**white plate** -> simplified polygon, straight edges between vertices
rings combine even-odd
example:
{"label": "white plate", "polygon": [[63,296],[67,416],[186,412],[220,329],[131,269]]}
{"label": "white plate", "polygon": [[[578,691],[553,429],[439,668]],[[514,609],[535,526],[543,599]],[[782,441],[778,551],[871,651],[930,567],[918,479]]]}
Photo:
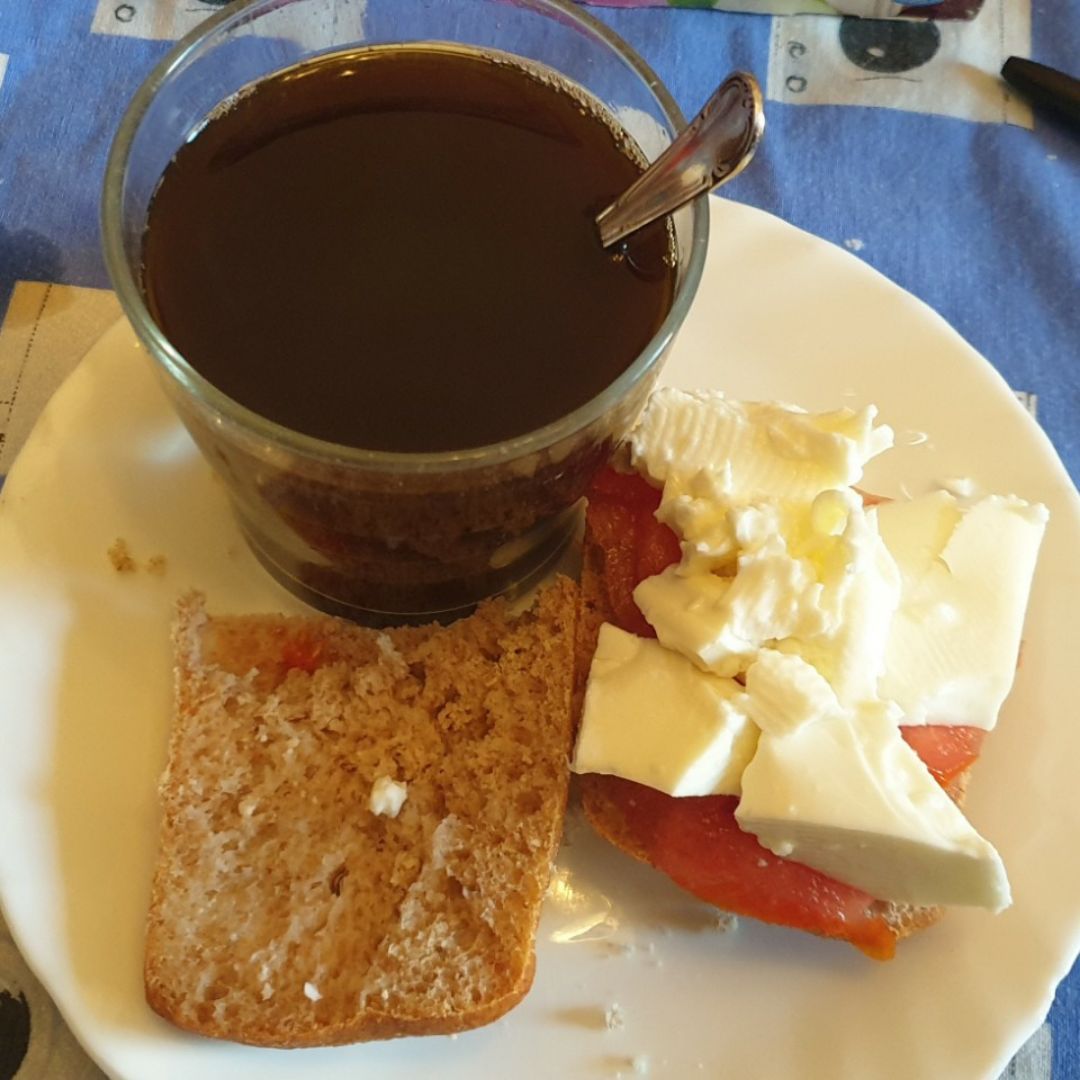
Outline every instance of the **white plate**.
{"label": "white plate", "polygon": [[[0,890],[13,934],[80,1040],[109,1073],[138,1080],[451,1076],[608,1076],[647,1067],[652,1076],[895,1078],[993,1076],[1041,1020],[1080,946],[1080,870],[1074,857],[1080,819],[1075,773],[1080,737],[1075,715],[1075,647],[1080,635],[1080,502],[1051,446],[996,373],[932,312],[847,254],[751,208],[715,202],[711,254],[698,300],[666,374],[678,385],[717,385],[738,396],[790,399],[812,408],[876,401],[903,444],[870,477],[886,495],[959,475],[1048,504],[1053,514],[1035,584],[1018,682],[979,767],[968,806],[972,821],[1001,849],[1013,881],[1016,905],[1001,916],[955,911],[940,926],[906,943],[893,963],[877,965],[846,946],[749,923],[722,934],[710,912],[649,871],[604,847],[572,818],[556,889],[544,912],[536,984],[523,1006],[495,1025],[466,1035],[311,1051],[262,1051],[185,1036],[154,1016],[142,1002],[142,928],[156,838],[155,785],[163,759],[170,708],[169,617],[174,597],[190,585],[205,589],[217,611],[299,609],[260,569],[240,541],[217,485],[167,407],[126,325],[105,335],[49,405],[3,490],[0,520]],[[122,536],[141,568],[124,576],[112,570],[105,549]],[[148,574],[144,561],[159,553],[168,559],[164,577]],[[617,1003],[624,1023],[609,1031],[603,1013]]]}

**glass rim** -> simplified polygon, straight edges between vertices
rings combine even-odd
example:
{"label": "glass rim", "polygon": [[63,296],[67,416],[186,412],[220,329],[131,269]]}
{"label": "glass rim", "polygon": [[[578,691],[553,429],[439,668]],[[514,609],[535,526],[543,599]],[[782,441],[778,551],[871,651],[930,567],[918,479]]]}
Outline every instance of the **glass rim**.
{"label": "glass rim", "polygon": [[[390,473],[446,472],[495,465],[545,449],[582,430],[601,417],[653,368],[674,338],[694,299],[703,272],[709,224],[708,195],[698,196],[688,207],[692,216],[687,264],[670,308],[656,333],[630,364],[601,391],[569,413],[545,425],[506,440],[465,449],[417,453],[372,450],[324,440],[277,423],[238,402],[200,374],[171,343],[150,312],[129,265],[122,232],[123,196],[130,152],[143,119],[161,89],[213,35],[249,21],[260,7],[274,10],[281,0],[241,0],[198,24],[161,59],[139,87],[125,111],[109,151],[100,206],[102,242],[106,268],[124,313],[152,360],[199,403],[246,432],[308,459]],[[599,20],[568,0],[525,0],[523,5],[541,14],[557,14],[598,39],[639,77],[676,133],[686,126],[685,116],[659,77],[631,46]]]}

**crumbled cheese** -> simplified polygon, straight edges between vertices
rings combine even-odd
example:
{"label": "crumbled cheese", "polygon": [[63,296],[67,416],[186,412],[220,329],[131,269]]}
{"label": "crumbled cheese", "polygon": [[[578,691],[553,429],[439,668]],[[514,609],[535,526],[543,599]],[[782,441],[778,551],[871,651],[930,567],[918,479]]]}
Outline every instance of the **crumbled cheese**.
{"label": "crumbled cheese", "polygon": [[608,1030],[616,1030],[624,1027],[624,1019],[621,1007],[616,1003],[612,1003],[605,1012],[604,1017],[604,1021],[605,1025]]}
{"label": "crumbled cheese", "polygon": [[322,996],[316,985],[311,982],[305,982],[303,988],[303,992],[306,998],[313,1002],[317,1002],[321,1000]]}
{"label": "crumbled cheese", "polygon": [[369,808],[373,814],[396,818],[405,802],[407,797],[407,783],[396,781],[388,776],[384,775],[377,778],[373,784],[369,801]]}

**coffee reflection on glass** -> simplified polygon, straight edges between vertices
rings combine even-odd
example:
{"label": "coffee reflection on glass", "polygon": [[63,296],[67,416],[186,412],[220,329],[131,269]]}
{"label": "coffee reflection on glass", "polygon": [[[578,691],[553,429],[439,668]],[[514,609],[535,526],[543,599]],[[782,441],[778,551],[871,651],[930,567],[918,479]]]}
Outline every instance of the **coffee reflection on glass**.
{"label": "coffee reflection on glass", "polygon": [[[635,177],[682,121],[675,107],[629,50],[586,15],[547,0],[510,7],[495,0],[368,1],[361,26],[337,41],[334,20],[282,21],[282,0],[259,0],[209,22],[156,71],[130,108],[110,160],[103,210],[107,259],[127,314],[164,375],[164,385],[187,428],[224,479],[252,550],[280,582],[318,607],[371,622],[451,616],[483,598],[529,585],[550,568],[574,532],[577,506],[591,478],[636,417],[697,284],[704,252],[705,212],[701,204],[632,238],[628,249],[612,254],[601,249],[593,219]],[[329,0],[294,0],[283,10],[322,9]]]}

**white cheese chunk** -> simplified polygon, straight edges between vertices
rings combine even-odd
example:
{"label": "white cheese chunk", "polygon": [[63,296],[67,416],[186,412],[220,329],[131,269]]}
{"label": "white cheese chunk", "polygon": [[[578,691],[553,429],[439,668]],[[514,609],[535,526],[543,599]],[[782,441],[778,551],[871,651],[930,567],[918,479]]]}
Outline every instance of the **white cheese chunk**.
{"label": "white cheese chunk", "polygon": [[994,848],[976,832],[905,741],[886,709],[865,708],[859,711],[839,710],[783,735],[763,733],[742,778],[742,797],[735,814],[740,827],[756,836],[767,849],[870,893],[876,899],[921,905],[971,905],[1000,910],[1012,902],[1003,863]]}
{"label": "white cheese chunk", "polygon": [[742,709],[742,688],[733,681],[697,670],[689,661],[651,639],[638,638],[606,623],[601,629],[587,684],[582,721],[571,769],[578,773],[599,773],[617,775],[675,796],[738,794],[740,776],[756,745],[757,731]]}
{"label": "white cheese chunk", "polygon": [[842,532],[822,548],[819,560],[821,584],[820,605],[825,626],[819,634],[798,633],[776,643],[776,649],[796,654],[815,666],[829,681],[842,704],[851,705],[877,698],[879,677],[884,669],[885,648],[902,590],[898,568],[879,535],[875,511],[851,504]]}
{"label": "white cheese chunk", "polygon": [[802,631],[811,633],[820,628],[815,600],[820,588],[807,565],[782,553],[741,556],[737,575],[729,580],[709,573],[684,574],[674,566],[638,584],[632,596],[664,646],[678,652],[703,669],[729,677],[744,671],[763,642]]}
{"label": "white cheese chunk", "polygon": [[672,388],[656,390],[630,440],[633,462],[655,481],[682,486],[701,470],[713,473],[729,501],[739,503],[762,497],[812,499],[822,491],[854,484],[860,479],[866,462],[893,444],[892,430],[885,425],[874,427],[875,410],[871,405],[856,412],[847,408],[815,415],[786,404],[729,401],[719,390],[687,392]]}
{"label": "white cheese chunk", "polygon": [[752,652],[753,645],[728,630],[725,616],[727,595],[731,587],[731,580],[707,573],[688,575],[679,574],[677,567],[668,567],[661,574],[645,579],[634,590],[633,597],[646,619],[656,632],[662,645],[690,660],[704,671],[730,676],[738,673]]}
{"label": "white cheese chunk", "polygon": [[895,700],[903,710],[906,724],[959,724],[991,729],[1013,682],[1025,612],[1037,556],[1048,516],[1045,508],[1013,497],[987,496],[964,510],[950,493],[942,491],[907,502],[886,503],[877,509],[881,535],[899,567],[902,582],[900,607],[891,625],[879,689],[882,696]]}
{"label": "white cheese chunk", "polygon": [[875,698],[889,629],[900,595],[900,573],[878,534],[875,511],[866,509],[852,491],[828,490],[805,505],[760,503],[729,509],[730,536],[739,553],[730,578],[703,571],[693,557],[638,584],[633,597],[663,645],[680,653],[705,670],[730,677],[746,671],[760,648],[771,647],[806,658],[829,680],[844,704]]}
{"label": "white cheese chunk", "polygon": [[397,817],[407,798],[407,784],[403,782],[398,782],[386,775],[377,778],[373,784],[369,799],[369,810],[376,815],[384,815],[393,818]]}
{"label": "white cheese chunk", "polygon": [[829,684],[817,670],[800,657],[767,649],[759,652],[755,661],[749,668],[746,675],[747,712],[753,722],[765,733],[780,735],[796,730],[804,724],[820,719],[838,708],[837,697]]}

